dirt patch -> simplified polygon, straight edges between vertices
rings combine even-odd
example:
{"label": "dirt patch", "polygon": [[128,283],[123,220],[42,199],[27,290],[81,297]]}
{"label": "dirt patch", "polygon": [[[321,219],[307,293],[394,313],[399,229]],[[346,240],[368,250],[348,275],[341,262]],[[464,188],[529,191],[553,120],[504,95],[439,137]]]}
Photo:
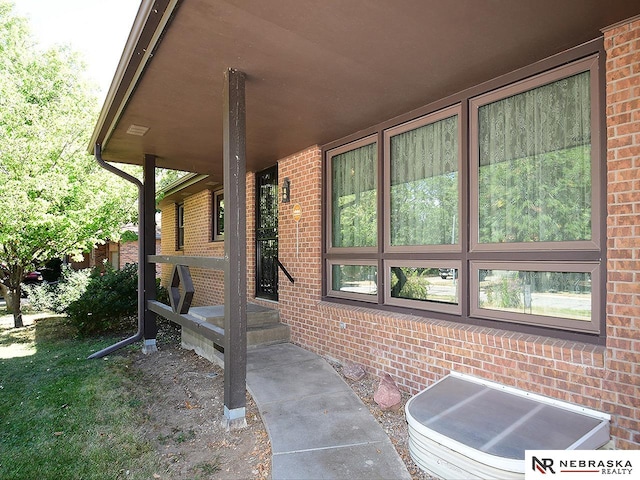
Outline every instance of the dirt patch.
{"label": "dirt patch", "polygon": [[157,354],[145,355],[138,351],[130,354],[132,372],[145,394],[140,403],[148,440],[156,447],[165,470],[156,478],[169,479],[270,479],[271,461],[271,450],[268,436],[259,414],[257,407],[251,397],[247,394],[246,416],[247,428],[227,431],[223,424],[224,384],[223,369],[179,346],[179,331],[169,332],[165,331],[158,342],[159,350]]}
{"label": "dirt patch", "polygon": [[[139,384],[143,386],[144,398],[140,401],[148,438],[156,447],[166,470],[157,478],[174,479],[269,479],[271,471],[271,449],[267,433],[255,404],[247,393],[247,428],[227,432],[222,423],[224,380],[224,373],[222,369],[192,352],[180,348],[180,331],[173,327],[164,327],[158,335],[159,352],[153,355],[144,355],[138,351],[131,353],[133,375],[137,375]],[[420,470],[411,459],[408,448],[408,431],[403,408],[393,411],[382,411],[372,399],[380,379],[368,373],[362,380],[354,381],[342,376],[368,408],[390,438],[414,480],[427,480],[432,478]],[[342,367],[333,361],[329,363],[342,375]],[[403,394],[403,406],[410,397]]]}

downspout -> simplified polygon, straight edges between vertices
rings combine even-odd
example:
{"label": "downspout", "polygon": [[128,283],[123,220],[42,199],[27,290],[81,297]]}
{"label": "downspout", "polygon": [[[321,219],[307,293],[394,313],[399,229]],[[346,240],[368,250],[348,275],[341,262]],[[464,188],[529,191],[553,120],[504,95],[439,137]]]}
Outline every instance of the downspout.
{"label": "downspout", "polygon": [[137,331],[134,335],[104,349],[90,355],[89,359],[101,358],[119,349],[143,339],[144,325],[144,305],[145,299],[144,284],[145,276],[143,267],[146,260],[144,247],[145,233],[145,228],[140,228],[144,213],[144,188],[141,181],[129,174],[107,163],[102,159],[101,152],[101,144],[95,143],[94,154],[97,162],[101,167],[125,180],[134,184],[138,189],[138,246],[138,327]]}

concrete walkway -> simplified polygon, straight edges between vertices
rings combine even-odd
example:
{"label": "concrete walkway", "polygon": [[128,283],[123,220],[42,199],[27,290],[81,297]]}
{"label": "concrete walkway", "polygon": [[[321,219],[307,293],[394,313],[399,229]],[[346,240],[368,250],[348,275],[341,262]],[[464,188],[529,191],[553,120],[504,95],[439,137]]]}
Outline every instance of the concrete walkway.
{"label": "concrete walkway", "polygon": [[272,450],[272,480],[341,479],[357,480],[362,479],[407,479],[411,478],[388,437],[363,403],[332,367],[323,359],[317,355],[291,344],[279,344],[249,350],[247,366],[247,387],[257,404],[270,437]]}

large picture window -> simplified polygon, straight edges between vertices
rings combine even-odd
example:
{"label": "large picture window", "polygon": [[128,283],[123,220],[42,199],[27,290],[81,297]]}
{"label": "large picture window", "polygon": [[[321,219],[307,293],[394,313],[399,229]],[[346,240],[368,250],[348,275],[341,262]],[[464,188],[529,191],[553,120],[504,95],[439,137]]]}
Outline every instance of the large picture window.
{"label": "large picture window", "polygon": [[451,98],[450,106],[423,110],[422,114],[397,124],[390,122],[371,129],[374,133],[356,141],[325,150],[328,209],[325,252],[326,296],[367,302],[393,309],[437,312],[437,318],[543,333],[566,338],[584,334],[584,339],[603,339],[603,283],[605,276],[602,247],[603,177],[600,128],[602,120],[600,66],[601,54],[583,55],[578,61],[559,61],[560,66],[539,72],[527,68],[528,74],[504,83],[488,82],[485,92],[476,87]]}
{"label": "large picture window", "polygon": [[[516,244],[518,249],[556,248],[563,249],[593,248],[597,236],[594,232],[598,225],[598,218],[594,218],[592,206],[592,165],[598,170],[592,151],[591,67],[595,63],[592,58],[527,81],[472,99],[471,104],[471,131],[474,148],[471,153],[473,189],[472,244],[475,249],[494,250],[502,248],[499,244]],[[530,89],[535,80],[549,82]]]}

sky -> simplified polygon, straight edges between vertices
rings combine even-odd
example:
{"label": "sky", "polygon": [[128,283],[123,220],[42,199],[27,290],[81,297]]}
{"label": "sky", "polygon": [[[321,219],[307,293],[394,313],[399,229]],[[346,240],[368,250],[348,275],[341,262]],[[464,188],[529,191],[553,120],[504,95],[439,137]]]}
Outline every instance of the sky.
{"label": "sky", "polygon": [[43,50],[54,45],[69,45],[71,49],[81,54],[87,66],[88,76],[100,87],[99,99],[102,104],[112,80],[139,7],[142,0],[13,0],[15,14],[28,19],[32,36]]}

